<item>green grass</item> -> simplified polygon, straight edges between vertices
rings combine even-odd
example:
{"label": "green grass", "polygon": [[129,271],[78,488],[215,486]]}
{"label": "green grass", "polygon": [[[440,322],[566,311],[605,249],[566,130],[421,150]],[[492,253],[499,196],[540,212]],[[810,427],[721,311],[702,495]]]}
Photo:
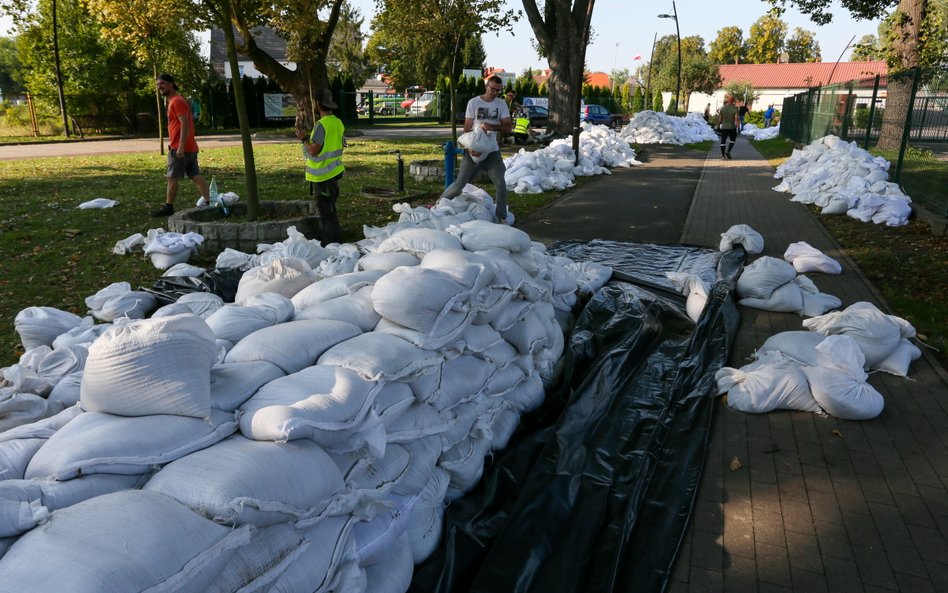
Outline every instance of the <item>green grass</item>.
{"label": "green grass", "polygon": [[[13,322],[17,313],[28,306],[50,306],[86,315],[85,299],[114,281],[128,281],[134,288],[153,285],[162,273],[140,254],[118,256],[111,251],[117,241],[165,224],[164,219],[150,218],[150,212],[163,204],[165,158],[156,153],[131,154],[10,161],[0,161],[0,259],[4,267],[0,279],[0,368],[16,362],[22,350]],[[362,239],[362,224],[380,226],[397,219],[391,203],[361,196],[364,187],[396,188],[395,148],[401,151],[406,167],[406,192],[424,192],[412,205],[434,204],[443,187],[438,183],[417,183],[407,173],[408,163],[415,160],[442,159],[443,151],[434,139],[385,140],[353,138],[344,156],[347,170],[341,182],[339,212],[345,241]],[[309,200],[298,142],[255,146],[258,192],[260,200]],[[216,177],[219,189],[245,196],[243,159],[240,147],[202,150],[200,162],[206,178]],[[558,196],[551,192],[527,196],[509,194],[510,208],[521,219]],[[178,198],[179,209],[191,206],[199,196],[191,181],[184,180]],[[79,210],[78,204],[96,198],[113,198],[120,203],[111,209]],[[190,262],[212,268],[217,253],[203,253]],[[480,184],[494,195],[490,183]]]}
{"label": "green grass", "polygon": [[[926,224],[915,219],[903,227],[891,227],[861,222],[846,216],[819,216],[818,208],[810,206],[821,222],[853,259],[865,275],[880,292],[896,314],[908,320],[914,325],[922,340],[938,350],[932,353],[948,367],[948,305],[943,297],[948,284],[948,237],[934,235]],[[779,137],[774,139],[753,142],[756,149],[776,167],[789,157],[794,147],[789,140]]]}

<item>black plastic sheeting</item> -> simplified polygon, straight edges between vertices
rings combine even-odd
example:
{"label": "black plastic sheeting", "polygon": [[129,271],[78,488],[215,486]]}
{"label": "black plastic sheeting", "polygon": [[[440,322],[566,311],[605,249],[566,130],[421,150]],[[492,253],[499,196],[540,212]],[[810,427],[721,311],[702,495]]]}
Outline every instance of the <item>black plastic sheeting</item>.
{"label": "black plastic sheeting", "polygon": [[163,276],[156,281],[152,287],[138,287],[140,291],[147,292],[155,296],[160,306],[173,303],[185,294],[193,292],[208,292],[220,296],[225,303],[232,303],[236,294],[240,279],[244,272],[237,268],[223,268],[204,272],[195,277],[185,276]]}
{"label": "black plastic sheeting", "polygon": [[[582,261],[597,261],[614,267],[613,280],[596,293],[580,312],[565,351],[563,378],[536,413],[526,415],[507,449],[495,455],[477,488],[447,508],[442,545],[427,561],[416,567],[410,591],[447,593],[664,591],[691,513],[702,470],[711,423],[714,372],[725,364],[740,319],[730,294],[743,261],[743,250],[722,254],[705,248],[594,241],[555,244],[550,252]],[[684,313],[684,297],[675,293],[664,277],[665,271],[686,271],[714,281],[708,305],[696,325]]]}

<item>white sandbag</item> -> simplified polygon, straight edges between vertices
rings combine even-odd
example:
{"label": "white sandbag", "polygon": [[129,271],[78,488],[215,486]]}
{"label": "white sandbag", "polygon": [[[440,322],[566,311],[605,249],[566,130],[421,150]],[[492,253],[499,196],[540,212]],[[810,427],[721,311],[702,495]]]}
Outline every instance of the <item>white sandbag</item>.
{"label": "white sandbag", "polygon": [[163,493],[215,522],[231,525],[253,524],[259,526],[318,517],[325,514],[341,515],[350,510],[345,505],[345,484],[341,473],[326,453],[315,443],[303,440],[283,443],[261,442],[235,435],[211,447],[188,455],[166,465],[145,484],[144,489]]}
{"label": "white sandbag", "polygon": [[505,403],[490,412],[487,419],[489,423],[491,438],[490,451],[499,451],[505,449],[520,422],[520,413],[508,404]]}
{"label": "white sandbag", "polygon": [[376,401],[373,407],[376,414],[382,420],[382,425],[386,428],[394,422],[400,415],[406,411],[415,400],[414,394],[409,386],[403,383],[384,383],[376,397]]}
{"label": "white sandbag", "polygon": [[406,381],[428,371],[443,360],[442,356],[435,352],[423,350],[400,338],[379,332],[369,332],[337,344],[324,353],[318,360],[318,364],[339,366],[356,372],[369,381]]}
{"label": "white sandbag", "polygon": [[224,305],[223,299],[219,296],[215,294],[206,292],[190,292],[179,297],[176,303],[180,305],[186,305],[196,315],[206,320],[210,315],[216,311]]}
{"label": "white sandbag", "polygon": [[281,242],[267,246],[265,250],[261,251],[261,245],[258,245],[258,252],[260,252],[259,265],[266,265],[275,260],[284,257],[304,260],[313,270],[322,262],[330,257],[331,252],[321,246],[320,241],[313,239],[308,239],[293,226],[289,226],[286,230],[288,238]]}
{"label": "white sandbag", "polygon": [[174,414],[204,418],[210,411],[210,370],[216,359],[215,337],[204,320],[192,315],[176,316],[135,321],[125,325],[113,327],[91,345],[81,385],[81,404],[84,410],[131,416],[154,414]]}
{"label": "white sandbag", "polygon": [[911,362],[921,357],[921,350],[908,340],[903,338],[900,343],[891,353],[871,367],[873,370],[877,370],[903,377],[907,377]]}
{"label": "white sandbag", "polygon": [[304,540],[299,557],[288,566],[268,591],[272,593],[327,593],[360,592],[364,591],[366,584],[364,569],[359,566],[354,543],[351,533],[355,520],[350,517],[332,517],[316,523],[304,531]]}
{"label": "white sandbag", "polygon": [[884,406],[884,399],[878,391],[866,382],[867,376],[864,370],[865,357],[860,347],[855,340],[847,335],[830,335],[815,348],[819,354],[817,366],[801,367],[808,380],[813,397],[826,412],[838,418],[850,420],[865,420],[874,418],[880,414]]}
{"label": "white sandbag", "polygon": [[400,539],[407,529],[412,510],[418,497],[396,495],[390,493],[384,497],[385,507],[369,520],[356,523],[353,527],[353,535],[360,564],[364,567],[380,562],[389,554],[391,549]]}
{"label": "white sandbag", "polygon": [[675,288],[684,295],[686,296],[686,311],[689,317],[692,321],[697,322],[707,303],[708,297],[708,288],[700,277],[692,274],[677,272],[666,272],[666,276]]}
{"label": "white sandbag", "polygon": [[420,493],[413,509],[407,531],[408,538],[412,553],[413,560],[417,565],[427,559],[434,551],[438,545],[443,528],[444,502],[450,479],[449,473],[439,468],[435,468],[430,481]]}
{"label": "white sandbag", "polygon": [[21,591],[69,591],[73,593],[206,592],[231,557],[235,549],[248,543],[253,535],[250,527],[234,529],[208,521],[166,496],[151,492],[129,490],[96,497],[51,514],[45,528],[33,530],[21,536],[0,561],[0,581]]}
{"label": "white sandbag", "polygon": [[293,317],[294,309],[292,302],[286,297],[275,293],[264,293],[249,299],[241,305],[230,304],[222,307],[207,317],[206,322],[217,338],[236,343],[248,335],[262,328],[285,322]]}
{"label": "white sandbag", "polygon": [[474,252],[483,250],[499,248],[512,252],[523,252],[529,250],[531,246],[531,239],[527,233],[519,229],[505,225],[482,220],[476,220],[447,228],[448,233],[458,238],[465,250]]}
{"label": "white sandbag", "polygon": [[89,308],[92,315],[98,319],[108,322],[118,318],[141,319],[150,311],[156,308],[157,301],[154,295],[146,292],[132,291],[129,282],[116,282],[102,289],[92,296],[86,297],[85,302]]}
{"label": "white sandbag", "polygon": [[179,263],[170,267],[163,273],[162,277],[196,277],[201,275],[207,271],[203,268],[185,263]]}
{"label": "white sandbag", "polygon": [[385,555],[379,562],[365,567],[366,579],[366,586],[365,593],[405,593],[409,588],[412,579],[414,567],[411,548],[407,534],[403,535],[390,545]]}
{"label": "white sandbag", "polygon": [[0,482],[8,480],[18,480],[23,478],[26,468],[36,451],[45,443],[46,439],[42,438],[20,438],[0,442]]}
{"label": "white sandbag", "polygon": [[872,222],[894,227],[907,225],[912,213],[912,207],[909,200],[898,197],[891,197],[884,202],[872,216]]}
{"label": "white sandbag", "polygon": [[94,342],[99,336],[110,328],[112,324],[94,324],[94,319],[90,316],[86,316],[80,324],[72,329],[61,334],[54,339],[52,345],[54,350],[69,346],[87,344]]}
{"label": "white sandbag", "polygon": [[176,303],[172,303],[160,307],[153,312],[150,317],[155,318],[186,314],[193,314],[193,312],[187,305]]}
{"label": "white sandbag", "polygon": [[361,272],[355,272],[322,279],[308,286],[295,295],[291,300],[297,314],[312,306],[344,296],[354,294],[364,287],[373,285],[386,273],[380,270],[373,270]]}
{"label": "white sandbag", "polygon": [[803,365],[813,366],[817,364],[818,355],[815,347],[825,339],[823,335],[808,331],[785,331],[774,335],[767,339],[757,351],[759,356],[769,352],[779,352],[786,357]]}
{"label": "white sandbag", "polygon": [[389,492],[402,496],[415,496],[428,484],[442,448],[439,435],[431,435],[401,444],[395,443],[387,444],[384,456],[379,458],[362,457],[348,467],[346,473],[346,482],[348,487],[366,491],[378,491],[384,494]]}
{"label": "white sandbag", "polygon": [[315,319],[311,320],[290,321],[258,330],[242,339],[226,355],[224,363],[249,362],[262,360],[277,365],[287,374],[294,373],[313,365],[320,356],[332,346],[363,333],[359,328],[351,324],[340,321]]}
{"label": "white sandbag", "polygon": [[841,274],[842,268],[838,261],[830,257],[803,241],[789,244],[784,254],[784,260],[792,264],[798,273],[815,272],[821,272],[829,274]]}
{"label": "white sandbag", "polygon": [[573,274],[576,280],[579,292],[584,295],[591,295],[597,290],[603,286],[611,279],[613,271],[611,267],[605,265],[597,262],[585,261],[581,262],[572,262],[565,264],[565,268]]}
{"label": "white sandbag", "polygon": [[486,361],[471,354],[462,354],[443,363],[432,372],[417,379],[410,384],[417,400],[429,403],[438,410],[445,410],[470,399],[480,392],[496,370],[495,366]]}
{"label": "white sandbag", "polygon": [[350,323],[358,327],[364,332],[371,331],[378,323],[381,317],[374,309],[372,298],[373,286],[366,286],[352,294],[342,296],[310,306],[294,315],[294,320],[320,319],[340,321]]}
{"label": "white sandbag", "polygon": [[762,235],[746,224],[739,224],[731,227],[724,233],[721,234],[721,241],[719,247],[720,252],[726,252],[731,250],[737,245],[741,245],[747,253],[752,255],[762,253],[764,246],[764,240]]}
{"label": "white sandbag", "polygon": [[385,431],[373,409],[375,398],[381,387],[377,382],[366,380],[355,372],[336,366],[320,364],[270,382],[259,389],[256,394],[241,406],[238,413],[241,433],[250,439],[283,442],[296,439],[310,439],[330,451],[346,452],[366,447],[376,456],[384,453]]}
{"label": "white sandbag", "polygon": [[543,402],[545,398],[544,382],[541,376],[536,372],[528,372],[524,374],[523,379],[517,382],[515,386],[501,396],[505,401],[520,413],[527,413],[536,410]]}
{"label": "white sandbag", "polygon": [[76,314],[50,307],[28,307],[17,314],[14,320],[15,329],[25,350],[28,350],[41,345],[52,346],[55,338],[81,325],[82,319]]}
{"label": "white sandbag", "polygon": [[412,227],[399,231],[382,241],[377,247],[375,251],[379,253],[404,252],[422,258],[428,252],[439,249],[463,249],[461,242],[455,237],[443,231],[416,227]]}
{"label": "white sandbag", "polygon": [[768,256],[763,256],[744,268],[742,273],[737,282],[737,292],[739,297],[765,300],[769,298],[774,290],[785,285],[793,280],[796,275],[796,271],[791,264],[779,259]]}
{"label": "white sandbag", "polygon": [[834,195],[829,201],[821,210],[820,213],[826,215],[840,215],[845,214],[854,206],[854,200],[846,196],[838,195]]}
{"label": "white sandbag", "polygon": [[269,591],[269,587],[294,563],[302,556],[305,547],[302,533],[291,524],[283,523],[256,529],[249,543],[238,549],[206,593],[233,593],[239,591],[247,593],[262,591]]}
{"label": "white sandbag", "polygon": [[233,412],[256,392],[259,388],[273,380],[285,376],[285,372],[275,364],[264,361],[217,364],[211,368],[210,377],[210,395],[212,408],[229,412]]}
{"label": "white sandbag", "polygon": [[393,252],[389,253],[370,253],[365,255],[359,259],[356,265],[356,271],[362,271],[377,270],[379,271],[388,272],[400,266],[412,266],[420,264],[420,259],[412,254],[403,252]]}
{"label": "white sandbag", "polygon": [[814,317],[822,315],[841,306],[842,302],[837,296],[824,293],[813,293],[802,291],[803,302],[803,306],[801,314],[805,317]]}
{"label": "white sandbag", "polygon": [[387,441],[391,443],[410,443],[416,440],[450,431],[456,423],[456,419],[451,414],[439,412],[429,405],[421,402],[414,402],[392,425],[387,431]]}
{"label": "white sandbag", "polygon": [[18,535],[46,522],[50,513],[79,503],[94,497],[139,487],[144,480],[139,476],[128,476],[97,474],[66,481],[60,481],[41,479],[35,480],[13,479],[0,481],[0,537],[8,537]]}
{"label": "white sandbag", "polygon": [[244,304],[252,297],[263,293],[272,292],[290,298],[317,280],[318,276],[303,259],[282,257],[266,265],[259,266],[245,272],[241,277],[235,297],[235,303]]}
{"label": "white sandbag", "polygon": [[[509,329],[501,331],[501,335],[523,355],[531,355],[538,350],[548,345],[547,332],[546,326],[540,318],[540,309],[536,309],[531,313],[526,315],[522,322],[515,324]],[[552,318],[552,312],[548,313]]]}
{"label": "white sandbag", "polygon": [[94,412],[85,412],[77,416],[51,436],[33,457],[24,475],[25,478],[50,478],[67,481],[81,474],[98,473],[136,475],[147,473],[154,468],[216,443],[236,431],[237,425],[233,414],[212,410],[209,420],[169,415],[153,415],[137,417],[126,417]]}
{"label": "white sandbag", "polygon": [[727,402],[730,407],[748,413],[764,413],[776,410],[795,410],[819,412],[820,408],[810,392],[806,378],[800,369],[799,364],[784,357],[778,353],[770,352],[760,355],[756,361],[739,369],[725,367],[715,372],[718,394],[727,394]]}
{"label": "white sandbag", "polygon": [[442,454],[438,462],[438,467],[448,472],[450,477],[449,488],[460,493],[465,493],[473,489],[483,474],[484,459],[490,451],[490,435],[482,434],[475,434],[453,446]]}
{"label": "white sandbag", "polygon": [[67,408],[53,416],[28,424],[21,425],[17,427],[0,433],[0,443],[20,439],[25,439],[36,438],[47,439],[73,419],[83,413],[80,407],[78,405]]}
{"label": "white sandbag", "polygon": [[50,401],[43,397],[29,393],[15,393],[5,396],[0,396],[0,432],[6,431],[19,426],[31,423],[54,416],[64,410],[65,405],[57,401]]}
{"label": "white sandbag", "polygon": [[902,332],[914,335],[914,329],[906,329],[906,322],[899,318],[885,314],[869,302],[857,302],[843,310],[804,320],[803,324],[807,329],[826,336],[833,335],[845,335],[854,339],[864,354],[866,365],[872,367],[891,353],[899,344],[902,337],[910,337]]}
{"label": "white sandbag", "polygon": [[458,144],[472,152],[480,153],[478,157],[470,154],[468,155],[478,163],[490,153],[498,149],[498,144],[494,133],[490,132],[484,130],[479,120],[475,120],[475,124],[470,131],[464,133],[458,136]]}

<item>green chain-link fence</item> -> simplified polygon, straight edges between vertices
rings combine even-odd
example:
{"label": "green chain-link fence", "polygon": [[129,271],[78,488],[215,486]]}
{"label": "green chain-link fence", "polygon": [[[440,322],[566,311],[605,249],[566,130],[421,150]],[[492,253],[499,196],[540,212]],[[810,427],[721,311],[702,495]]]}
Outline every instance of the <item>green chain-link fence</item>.
{"label": "green chain-link fence", "polygon": [[[926,82],[917,69],[898,76],[878,76],[810,89],[784,100],[781,122],[781,135],[800,143],[807,143],[828,134],[835,134],[889,160],[891,164],[890,179],[900,184],[913,201],[942,216],[948,216],[948,106],[948,82],[943,78],[938,82]],[[912,91],[907,115],[889,99],[889,90],[897,84]],[[894,125],[899,137],[886,148],[879,146],[883,129],[892,130]]]}

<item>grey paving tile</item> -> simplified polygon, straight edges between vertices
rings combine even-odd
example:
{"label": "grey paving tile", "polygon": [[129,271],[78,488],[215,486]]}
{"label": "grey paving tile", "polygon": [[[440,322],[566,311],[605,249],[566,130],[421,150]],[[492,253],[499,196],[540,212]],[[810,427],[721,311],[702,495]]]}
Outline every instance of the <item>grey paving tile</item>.
{"label": "grey paving tile", "polygon": [[809,499],[807,495],[806,484],[802,474],[790,474],[778,472],[777,476],[778,480],[778,492],[782,505],[788,502],[793,502],[807,504]]}
{"label": "grey paving tile", "polygon": [[832,523],[827,523],[817,522],[814,526],[820,549],[821,555],[824,559],[830,558],[834,558],[846,560],[853,560],[852,544],[848,538],[844,525]]}
{"label": "grey paving tile", "polygon": [[798,567],[791,567],[792,582],[794,591],[804,591],[812,593],[828,593],[829,591],[825,576],[822,572],[815,572]]}
{"label": "grey paving tile", "polygon": [[715,571],[720,573],[723,569],[724,561],[724,552],[722,546],[719,532],[712,532],[696,529],[692,532],[691,561],[691,566]]}
{"label": "grey paving tile", "polygon": [[861,592],[864,590],[864,585],[860,576],[858,568],[855,561],[836,558],[828,558],[824,557],[823,561],[825,578],[830,591],[842,593]]}
{"label": "grey paving tile", "polygon": [[918,550],[913,540],[891,536],[884,539],[883,546],[893,570],[916,576],[922,578],[928,578],[928,571],[925,566],[925,562]]}
{"label": "grey paving tile", "polygon": [[755,509],[753,513],[753,517],[754,537],[756,542],[763,542],[780,546],[786,546],[783,523],[783,517],[781,513],[768,512]]}
{"label": "grey paving tile", "polygon": [[781,501],[783,525],[786,531],[802,534],[814,535],[813,518],[811,513],[809,504],[783,499]]}
{"label": "grey paving tile", "polygon": [[852,551],[863,583],[870,585],[891,589],[898,590],[898,585],[889,564],[888,559],[884,551],[865,547],[853,546]]}
{"label": "grey paving tile", "polygon": [[775,483],[760,482],[751,480],[751,494],[753,506],[755,513],[759,511],[772,512],[780,513],[780,500],[778,488]]}
{"label": "grey paving tile", "polygon": [[722,591],[723,579],[722,573],[693,566],[691,570],[688,589],[689,593],[719,593]]}
{"label": "grey paving tile", "polygon": [[944,593],[935,588],[934,584],[926,577],[920,577],[896,571],[894,575],[899,586],[899,590],[914,593]]}
{"label": "grey paving tile", "polygon": [[814,535],[810,535],[787,531],[786,536],[789,564],[792,567],[804,568],[805,570],[823,573],[823,566],[818,539]]}
{"label": "grey paving tile", "polygon": [[870,502],[868,505],[870,509],[870,513],[875,524],[878,532],[884,534],[886,538],[894,538],[909,539],[911,537],[906,524],[899,511],[897,506]]}
{"label": "grey paving tile", "polygon": [[792,580],[790,574],[788,557],[786,548],[782,546],[777,546],[762,542],[755,542],[756,553],[758,581],[792,588]]}
{"label": "grey paving tile", "polygon": [[939,563],[945,565],[948,571],[948,545],[945,538],[939,529],[931,527],[927,527],[916,525],[909,525],[908,528],[920,555],[924,559]]}
{"label": "grey paving tile", "polygon": [[878,548],[882,548],[882,541],[871,516],[867,514],[856,513],[847,511],[843,511],[843,518],[850,541],[857,545]]}

